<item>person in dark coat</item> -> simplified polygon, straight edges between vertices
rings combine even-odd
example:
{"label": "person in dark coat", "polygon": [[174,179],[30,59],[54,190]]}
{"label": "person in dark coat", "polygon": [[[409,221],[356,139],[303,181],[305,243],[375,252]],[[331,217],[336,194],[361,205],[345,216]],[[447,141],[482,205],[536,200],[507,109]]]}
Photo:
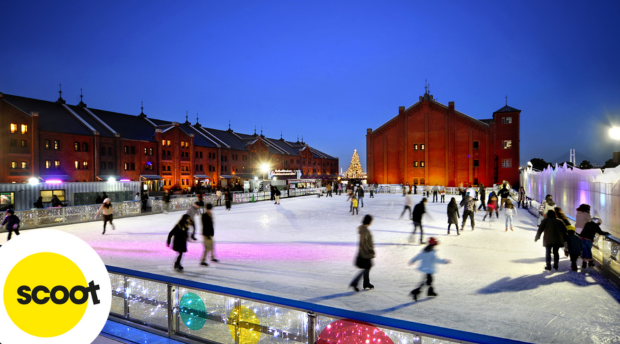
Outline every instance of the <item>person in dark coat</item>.
{"label": "person in dark coat", "polygon": [[460,235],[459,231],[458,220],[460,217],[458,206],[454,197],[452,197],[450,202],[449,203],[447,208],[448,222],[448,228],[447,233],[449,236],[450,232],[450,228],[453,223],[456,227],[457,235]]}
{"label": "person in dark coat", "polygon": [[1,227],[6,225],[6,229],[8,232],[7,242],[11,239],[13,231],[16,235],[20,235],[19,230],[20,224],[20,220],[18,216],[14,215],[14,211],[13,209],[9,209],[6,211],[6,215],[1,225],[0,226]]}
{"label": "person in dark coat", "polygon": [[427,202],[427,198],[423,198],[420,203],[419,203],[414,207],[412,217],[414,228],[412,233],[410,237],[411,242],[414,238],[418,226],[420,229],[420,244],[424,244],[423,237],[422,217],[426,213],[425,209],[425,205]]}
{"label": "person in dark coat", "polygon": [[103,199],[99,193],[97,193],[95,201],[95,204],[101,204],[103,203]]}
{"label": "person in dark coat", "polygon": [[498,194],[501,198],[500,210],[502,210],[504,206],[510,195],[510,190],[508,189],[506,184],[504,184],[502,188],[499,192]]}
{"label": "person in dark coat", "polygon": [[166,190],[163,197],[163,212],[166,214],[168,214],[169,209],[171,200],[170,194],[168,190]]}
{"label": "person in dark coat", "polygon": [[142,194],[142,210],[145,211],[146,211],[147,207],[148,196],[146,192]]}
{"label": "person in dark coat", "polygon": [[224,193],[226,210],[230,211],[231,210],[232,198],[232,194],[231,192],[227,187]]}
{"label": "person in dark coat", "polygon": [[463,214],[462,230],[464,230],[466,222],[468,217],[470,218],[470,223],[472,228],[472,232],[474,230],[475,226],[474,214],[476,210],[475,204],[475,200],[471,197],[468,195],[466,193],[460,204],[464,209]]}
{"label": "person in dark coat", "polygon": [[62,207],[62,203],[57,196],[58,195],[53,195],[51,202],[53,208],[54,207]]}
{"label": "person in dark coat", "polygon": [[173,243],[173,250],[179,253],[177,258],[175,262],[174,268],[179,271],[183,270],[183,267],[181,265],[181,261],[183,253],[187,252],[187,244],[189,227],[190,219],[190,215],[184,214],[181,219],[178,223],[170,232],[167,238],[167,246],[169,247],[172,239],[174,238]]}
{"label": "person in dark coat", "polygon": [[273,204],[280,205],[280,201],[281,191],[276,187],[275,186],[273,191],[275,203]]}
{"label": "person in dark coat", "polygon": [[357,188],[357,196],[358,202],[361,207],[364,207],[363,199],[364,197],[364,191],[361,185]]}
{"label": "person in dark coat", "polygon": [[481,183],[481,184],[478,191],[478,197],[476,198],[480,199],[481,204],[480,205],[478,208],[478,210],[483,209],[486,211],[486,190],[485,186]]}
{"label": "person in dark coat", "polygon": [[108,198],[109,198],[109,197],[105,191],[104,190],[100,204],[103,204],[103,201]]}
{"label": "person in dark coat", "polygon": [[586,268],[586,260],[587,262],[587,266],[594,267],[594,262],[591,251],[593,245],[593,241],[596,234],[601,235],[609,235],[609,233],[601,230],[600,225],[602,224],[602,220],[597,216],[595,215],[590,222],[586,223],[580,235],[582,243],[582,261],[582,268]]}
{"label": "person in dark coat", "polygon": [[556,214],[554,210],[549,210],[545,219],[541,223],[539,227],[535,238],[535,242],[538,241],[543,233],[543,245],[546,249],[546,263],[545,270],[551,270],[551,253],[553,250],[554,260],[553,268],[557,271],[559,262],[559,248],[564,246],[564,238],[566,237],[567,233],[566,225],[561,220],[557,219]]}
{"label": "person in dark coat", "polygon": [[204,248],[203,255],[201,261],[201,265],[208,266],[206,260],[209,250],[211,253],[211,262],[220,262],[215,258],[214,251],[214,244],[213,240],[214,232],[214,227],[212,211],[212,204],[208,203],[206,206],[206,210],[201,216],[203,228],[203,240]]}
{"label": "person in dark coat", "polygon": [[43,202],[42,201],[42,197],[39,197],[35,203],[33,203],[34,207],[40,209],[44,208]]}
{"label": "person in dark coat", "polygon": [[362,270],[352,281],[349,286],[359,293],[358,283],[363,276],[363,289],[374,289],[374,285],[370,284],[369,276],[369,272],[372,266],[372,261],[375,257],[374,245],[372,235],[368,228],[372,222],[372,215],[365,215],[361,226],[358,227],[359,239],[358,254],[356,260],[356,266]]}
{"label": "person in dark coat", "polygon": [[518,191],[518,207],[521,208],[525,208],[526,206],[525,204],[526,200],[525,191],[523,187],[520,187]]}
{"label": "person in dark coat", "polygon": [[575,232],[575,227],[570,224],[567,228],[567,238],[566,242],[568,247],[568,251],[571,263],[571,271],[577,271],[577,258],[581,255],[582,251],[582,242],[579,236]]}

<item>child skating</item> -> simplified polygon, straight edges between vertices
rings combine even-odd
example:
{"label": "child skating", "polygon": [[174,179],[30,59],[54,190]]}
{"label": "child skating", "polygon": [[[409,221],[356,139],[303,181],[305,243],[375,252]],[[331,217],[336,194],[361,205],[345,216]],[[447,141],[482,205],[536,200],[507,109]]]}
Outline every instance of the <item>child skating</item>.
{"label": "child skating", "polygon": [[418,268],[421,272],[426,274],[425,280],[422,281],[421,285],[417,288],[412,290],[410,294],[416,302],[421,291],[425,283],[428,287],[427,296],[432,297],[439,296],[434,291],[432,285],[433,279],[433,275],[435,272],[435,263],[448,264],[451,262],[446,259],[441,259],[437,257],[434,248],[439,242],[433,237],[431,237],[427,246],[417,255],[409,261],[409,265],[413,265],[416,261],[421,260],[421,266]]}
{"label": "child skating", "polygon": [[509,227],[512,232],[513,230],[513,217],[517,215],[517,211],[512,202],[508,199],[505,204],[505,212],[506,222],[505,227],[506,227],[505,231],[509,231],[508,230]]}

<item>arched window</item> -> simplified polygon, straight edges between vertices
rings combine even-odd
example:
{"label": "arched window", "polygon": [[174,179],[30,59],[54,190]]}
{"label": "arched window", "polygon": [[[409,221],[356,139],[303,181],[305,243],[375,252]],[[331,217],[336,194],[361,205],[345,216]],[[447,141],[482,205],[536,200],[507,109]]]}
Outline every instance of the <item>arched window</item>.
{"label": "arched window", "polygon": [[423,178],[420,179],[420,184],[423,185],[425,185],[425,179]]}
{"label": "arched window", "polygon": [[418,178],[414,178],[413,184],[416,185],[418,185]]}

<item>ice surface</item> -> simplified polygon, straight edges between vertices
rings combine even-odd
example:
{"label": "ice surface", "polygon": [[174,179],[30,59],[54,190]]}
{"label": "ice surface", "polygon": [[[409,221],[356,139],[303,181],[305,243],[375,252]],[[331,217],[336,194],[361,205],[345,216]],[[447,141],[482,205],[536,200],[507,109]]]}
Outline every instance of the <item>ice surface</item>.
{"label": "ice surface", "polygon": [[[569,260],[561,258],[559,272],[544,272],[544,249],[540,241],[534,244],[535,218],[520,209],[514,224],[514,232],[504,230],[504,215],[482,223],[482,211],[476,215],[476,230],[472,232],[468,224],[464,233],[457,237],[454,230],[447,236],[446,204],[428,203],[424,224],[426,239],[431,235],[439,240],[438,257],[451,259],[452,264],[438,266],[434,284],[439,297],[432,299],[422,298],[415,304],[407,294],[418,285],[424,276],[413,267],[407,265],[407,261],[421,250],[417,236],[413,244],[408,239],[412,226],[410,220],[397,220],[402,210],[403,196],[381,194],[372,199],[366,197],[359,215],[352,216],[344,196],[329,198],[303,197],[282,200],[278,207],[270,202],[234,205],[229,213],[222,207],[214,208],[216,255],[221,262],[203,268],[198,264],[203,247],[201,242],[189,243],[189,253],[183,258],[184,274],[173,271],[174,252],[164,246],[167,234],[183,212],[119,219],[115,220],[116,228],[101,236],[102,221],[54,227],[78,235],[96,249],[106,264],[188,279],[423,323],[536,343],[620,343],[620,289],[590,268],[587,272],[571,273]],[[365,214],[374,215],[374,221],[370,228],[374,237],[377,255],[370,276],[376,290],[354,294],[347,287],[358,270],[353,265],[358,239],[357,228]],[[415,203],[422,198],[414,195]]]}

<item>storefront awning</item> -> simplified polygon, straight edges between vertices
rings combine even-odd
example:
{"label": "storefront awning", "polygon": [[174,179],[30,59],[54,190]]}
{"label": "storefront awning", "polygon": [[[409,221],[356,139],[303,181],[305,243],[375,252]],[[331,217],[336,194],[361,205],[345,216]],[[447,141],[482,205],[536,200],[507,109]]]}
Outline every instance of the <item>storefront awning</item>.
{"label": "storefront awning", "polygon": [[194,175],[194,178],[197,179],[213,179],[209,176],[205,175]]}
{"label": "storefront awning", "polygon": [[255,176],[253,174],[249,173],[238,173],[234,175],[234,177],[244,179],[254,179]]}
{"label": "storefront awning", "polygon": [[62,180],[64,181],[69,180],[73,180],[73,178],[67,175],[43,175],[39,177],[43,179],[44,180]]}
{"label": "storefront awning", "polygon": [[227,175],[220,175],[220,178],[227,179],[232,179],[236,178],[235,176]]}
{"label": "storefront awning", "polygon": [[144,180],[163,180],[163,177],[162,177],[158,175],[140,175],[140,178]]}

